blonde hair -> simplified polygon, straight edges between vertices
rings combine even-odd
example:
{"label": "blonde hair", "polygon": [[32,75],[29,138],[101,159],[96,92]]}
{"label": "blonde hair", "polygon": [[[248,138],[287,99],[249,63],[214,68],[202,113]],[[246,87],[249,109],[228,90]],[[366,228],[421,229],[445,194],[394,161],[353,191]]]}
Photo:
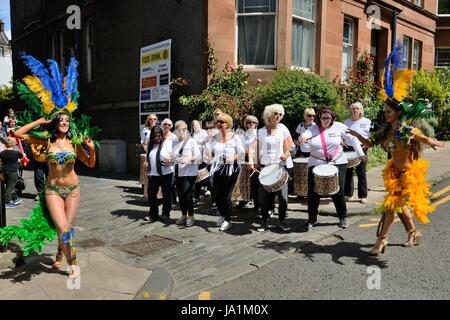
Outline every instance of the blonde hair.
{"label": "blonde hair", "polygon": [[228,126],[228,128],[232,128],[233,124],[233,121],[230,115],[223,113],[222,113],[218,115],[216,119],[216,122],[220,120],[226,122]]}
{"label": "blonde hair", "polygon": [[280,118],[280,122],[281,121],[284,115],[284,107],[280,104],[273,104],[265,107],[263,114],[263,119],[266,124],[270,123],[269,122],[270,117],[274,114],[273,113],[277,112],[281,114]]}
{"label": "blonde hair", "polygon": [[187,129],[187,125],[185,121],[181,120],[180,120],[176,122],[174,127],[176,128],[174,129],[179,129],[177,128],[181,125],[185,125]]}
{"label": "blonde hair", "polygon": [[150,118],[152,117],[156,117],[156,122],[158,119],[158,118],[156,114],[149,114],[146,120],[145,125],[147,127],[149,127],[150,123]]}
{"label": "blonde hair", "polygon": [[[193,133],[194,133],[198,132],[202,130],[202,126],[200,121],[198,120],[193,120],[191,123],[191,129]],[[199,129],[197,132],[195,129],[195,128],[197,124]]]}
{"label": "blonde hair", "polygon": [[314,114],[315,116],[315,110],[312,108],[306,108],[304,111],[303,116],[304,114],[304,117],[309,114]]}
{"label": "blonde hair", "polygon": [[8,148],[10,148],[16,145],[16,141],[15,138],[11,137],[7,137],[6,140],[5,146]]}

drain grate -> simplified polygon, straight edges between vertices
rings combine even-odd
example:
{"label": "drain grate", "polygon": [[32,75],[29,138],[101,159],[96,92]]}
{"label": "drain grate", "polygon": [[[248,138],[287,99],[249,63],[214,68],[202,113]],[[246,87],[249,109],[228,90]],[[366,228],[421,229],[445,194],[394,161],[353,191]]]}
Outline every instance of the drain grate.
{"label": "drain grate", "polygon": [[118,249],[125,252],[139,256],[144,256],[176,245],[181,244],[181,242],[174,240],[158,236],[151,236],[139,241],[119,246],[115,247]]}
{"label": "drain grate", "polygon": [[102,241],[94,238],[91,238],[83,240],[77,242],[77,245],[83,248],[90,248],[103,246],[106,244]]}

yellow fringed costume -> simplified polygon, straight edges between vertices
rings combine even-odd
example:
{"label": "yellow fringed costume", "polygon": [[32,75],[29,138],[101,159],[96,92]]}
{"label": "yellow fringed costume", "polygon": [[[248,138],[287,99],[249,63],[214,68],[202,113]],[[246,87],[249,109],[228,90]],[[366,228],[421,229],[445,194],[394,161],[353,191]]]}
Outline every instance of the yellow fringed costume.
{"label": "yellow fringed costume", "polygon": [[431,195],[430,186],[426,181],[426,172],[429,165],[429,161],[420,159],[413,161],[406,169],[400,172],[393,166],[392,160],[389,160],[383,172],[384,183],[388,194],[386,195],[382,204],[382,208],[387,211],[392,212],[402,213],[403,207],[407,206],[413,209],[414,214],[419,222],[425,224],[429,222],[427,215],[435,210],[430,205],[430,201],[429,196]]}

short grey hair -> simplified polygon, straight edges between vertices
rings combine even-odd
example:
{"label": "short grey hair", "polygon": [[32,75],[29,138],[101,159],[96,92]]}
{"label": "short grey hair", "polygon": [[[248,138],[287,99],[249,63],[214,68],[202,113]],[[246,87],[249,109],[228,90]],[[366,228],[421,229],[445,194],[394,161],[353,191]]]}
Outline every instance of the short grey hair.
{"label": "short grey hair", "polygon": [[187,125],[185,121],[181,120],[180,120],[176,122],[174,127],[175,127],[176,130],[180,125],[185,125],[187,129]]}
{"label": "short grey hair", "polygon": [[263,119],[266,124],[269,123],[269,120],[273,113],[277,112],[281,114],[280,118],[280,122],[281,121],[284,115],[284,107],[280,104],[273,104],[265,107],[263,114]]}
{"label": "short grey hair", "polygon": [[357,102],[354,103],[349,106],[350,111],[356,107],[359,107],[361,111],[361,117],[364,116],[364,108],[362,104],[363,103]]}
{"label": "short grey hair", "polygon": [[166,118],[160,123],[163,125],[166,123],[171,123],[169,124],[173,125],[173,123],[171,119],[167,118]]}
{"label": "short grey hair", "polygon": [[247,122],[255,122],[258,127],[259,122],[257,118],[257,117],[250,115],[246,117],[244,122],[246,126]]}

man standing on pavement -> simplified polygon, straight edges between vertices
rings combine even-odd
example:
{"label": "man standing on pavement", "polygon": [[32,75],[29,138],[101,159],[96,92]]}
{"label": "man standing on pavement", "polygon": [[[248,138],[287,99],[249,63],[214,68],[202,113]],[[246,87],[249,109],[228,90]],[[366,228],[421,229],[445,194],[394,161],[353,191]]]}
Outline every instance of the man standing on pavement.
{"label": "man standing on pavement", "polygon": [[15,188],[18,178],[18,160],[23,158],[23,154],[20,152],[14,150],[16,143],[14,138],[8,137],[6,140],[6,150],[0,151],[0,158],[2,162],[4,175],[5,175],[6,186],[5,197],[6,208],[14,208],[23,201],[18,197]]}

